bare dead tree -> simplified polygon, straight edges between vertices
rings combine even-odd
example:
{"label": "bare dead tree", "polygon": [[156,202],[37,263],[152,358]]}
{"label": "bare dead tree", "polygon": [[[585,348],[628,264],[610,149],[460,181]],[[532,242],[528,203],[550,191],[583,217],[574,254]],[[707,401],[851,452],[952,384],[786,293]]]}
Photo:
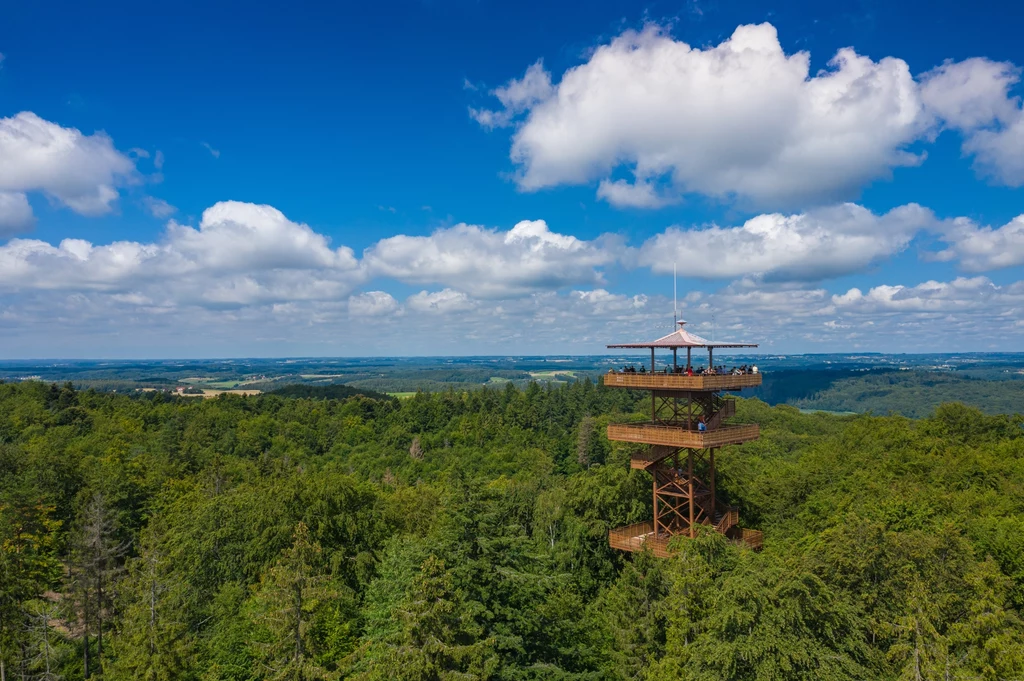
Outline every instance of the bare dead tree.
{"label": "bare dead tree", "polygon": [[[105,625],[110,616],[112,607],[112,591],[123,570],[122,560],[127,550],[127,544],[118,544],[116,537],[116,521],[103,496],[97,493],[90,499],[82,513],[78,529],[74,536],[70,567],[70,590],[74,600],[74,610],[77,616],[82,634],[82,649],[85,678],[89,678],[94,671],[101,671]],[[90,659],[90,636],[94,636],[97,643],[95,665]]]}

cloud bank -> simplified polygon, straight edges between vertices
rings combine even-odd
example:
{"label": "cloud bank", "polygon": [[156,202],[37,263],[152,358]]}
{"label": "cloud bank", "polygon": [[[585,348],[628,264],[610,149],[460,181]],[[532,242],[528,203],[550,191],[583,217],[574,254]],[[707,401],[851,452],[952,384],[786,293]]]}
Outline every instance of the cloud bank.
{"label": "cloud bank", "polygon": [[[841,204],[800,213],[765,213],[737,225],[669,228],[634,248],[611,235],[587,241],[552,230],[543,220],[523,221],[506,230],[465,224],[442,228],[426,236],[401,235],[380,240],[359,254],[270,206],[227,201],[209,207],[195,227],[170,220],[160,240],[95,244],[76,238],[52,244],[36,239],[12,239],[0,248],[0,325],[13,335],[42,332],[45,344],[85,335],[128,333],[125,348],[143,337],[180,334],[183,330],[224,335],[221,343],[275,343],[298,334],[303,343],[348,344],[381,352],[416,352],[415,348],[384,347],[382,338],[407,339],[414,329],[417,346],[459,354],[459,343],[479,343],[494,349],[587,347],[594,351],[607,339],[628,338],[666,322],[671,305],[664,297],[616,292],[605,283],[618,271],[641,268],[665,275],[677,261],[683,278],[723,281],[721,288],[696,285],[682,294],[681,309],[699,332],[712,332],[710,319],[729,320],[719,335],[771,343],[876,348],[879,337],[926,347],[948,328],[981,347],[1019,343],[1023,334],[1024,282],[999,286],[983,275],[906,286],[894,283],[830,293],[820,282],[861,271],[904,251],[920,233],[945,244],[927,257],[955,262],[964,272],[975,273],[1024,264],[1024,215],[998,228],[980,226],[967,219],[940,220],[924,207],[912,203],[879,215],[857,204]],[[400,295],[401,285],[418,287]]]}

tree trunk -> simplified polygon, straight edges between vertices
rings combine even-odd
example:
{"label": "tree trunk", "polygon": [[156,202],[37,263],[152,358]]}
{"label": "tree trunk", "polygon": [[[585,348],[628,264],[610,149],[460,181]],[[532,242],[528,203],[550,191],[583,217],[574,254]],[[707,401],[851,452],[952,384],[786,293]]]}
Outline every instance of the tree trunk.
{"label": "tree trunk", "polygon": [[49,641],[49,617],[44,613],[42,617],[42,622],[44,638],[44,648],[46,672],[46,678],[48,681],[51,677],[50,660],[51,662],[51,653]]}
{"label": "tree trunk", "polygon": [[920,662],[921,638],[920,621],[915,621],[915,640],[914,663],[914,667],[915,681],[922,681]]}
{"label": "tree trunk", "polygon": [[302,586],[296,586],[296,612],[295,637],[295,643],[294,660],[297,665],[301,657],[302,650],[301,629]]}
{"label": "tree trunk", "polygon": [[102,616],[103,602],[102,568],[98,571],[97,578],[97,586],[96,601],[97,609],[96,613],[97,631],[97,656],[96,665],[98,671],[102,671],[103,637],[103,614]]}
{"label": "tree trunk", "polygon": [[154,578],[151,583],[151,591],[150,595],[151,599],[150,608],[150,655],[151,657],[155,655],[155,642],[156,634],[155,630],[156,614],[155,606],[156,602],[156,583]]}

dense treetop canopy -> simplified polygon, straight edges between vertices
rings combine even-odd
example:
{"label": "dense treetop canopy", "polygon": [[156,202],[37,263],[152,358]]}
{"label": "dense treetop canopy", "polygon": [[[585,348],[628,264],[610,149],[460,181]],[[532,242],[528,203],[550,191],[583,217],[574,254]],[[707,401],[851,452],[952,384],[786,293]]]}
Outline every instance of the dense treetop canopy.
{"label": "dense treetop canopy", "polygon": [[106,394],[32,382],[0,385],[0,660],[9,678],[211,679],[709,679],[1020,678],[1024,673],[1024,424],[1021,416],[989,416],[958,404],[945,404],[925,419],[809,414],[752,400],[740,401],[738,419],[761,423],[763,438],[719,455],[719,489],[765,537],[765,551],[756,554],[713,533],[679,543],[675,559],[612,552],[607,543],[607,529],[650,517],[649,480],[628,468],[629,451],[603,437],[606,423],[640,417],[650,405],[638,396],[582,382],[556,388],[530,386],[425,394],[402,400],[222,396],[212,400]]}

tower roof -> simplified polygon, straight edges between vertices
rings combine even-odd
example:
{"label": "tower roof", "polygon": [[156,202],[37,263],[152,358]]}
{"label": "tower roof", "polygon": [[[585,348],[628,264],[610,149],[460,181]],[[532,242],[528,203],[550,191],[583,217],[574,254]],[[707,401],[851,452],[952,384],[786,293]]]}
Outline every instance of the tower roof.
{"label": "tower roof", "polygon": [[710,341],[688,331],[684,328],[686,323],[683,319],[677,322],[679,328],[667,335],[652,341],[608,345],[607,348],[677,348],[681,347],[726,348],[758,347],[757,344],[751,343],[725,341],[717,342]]}

